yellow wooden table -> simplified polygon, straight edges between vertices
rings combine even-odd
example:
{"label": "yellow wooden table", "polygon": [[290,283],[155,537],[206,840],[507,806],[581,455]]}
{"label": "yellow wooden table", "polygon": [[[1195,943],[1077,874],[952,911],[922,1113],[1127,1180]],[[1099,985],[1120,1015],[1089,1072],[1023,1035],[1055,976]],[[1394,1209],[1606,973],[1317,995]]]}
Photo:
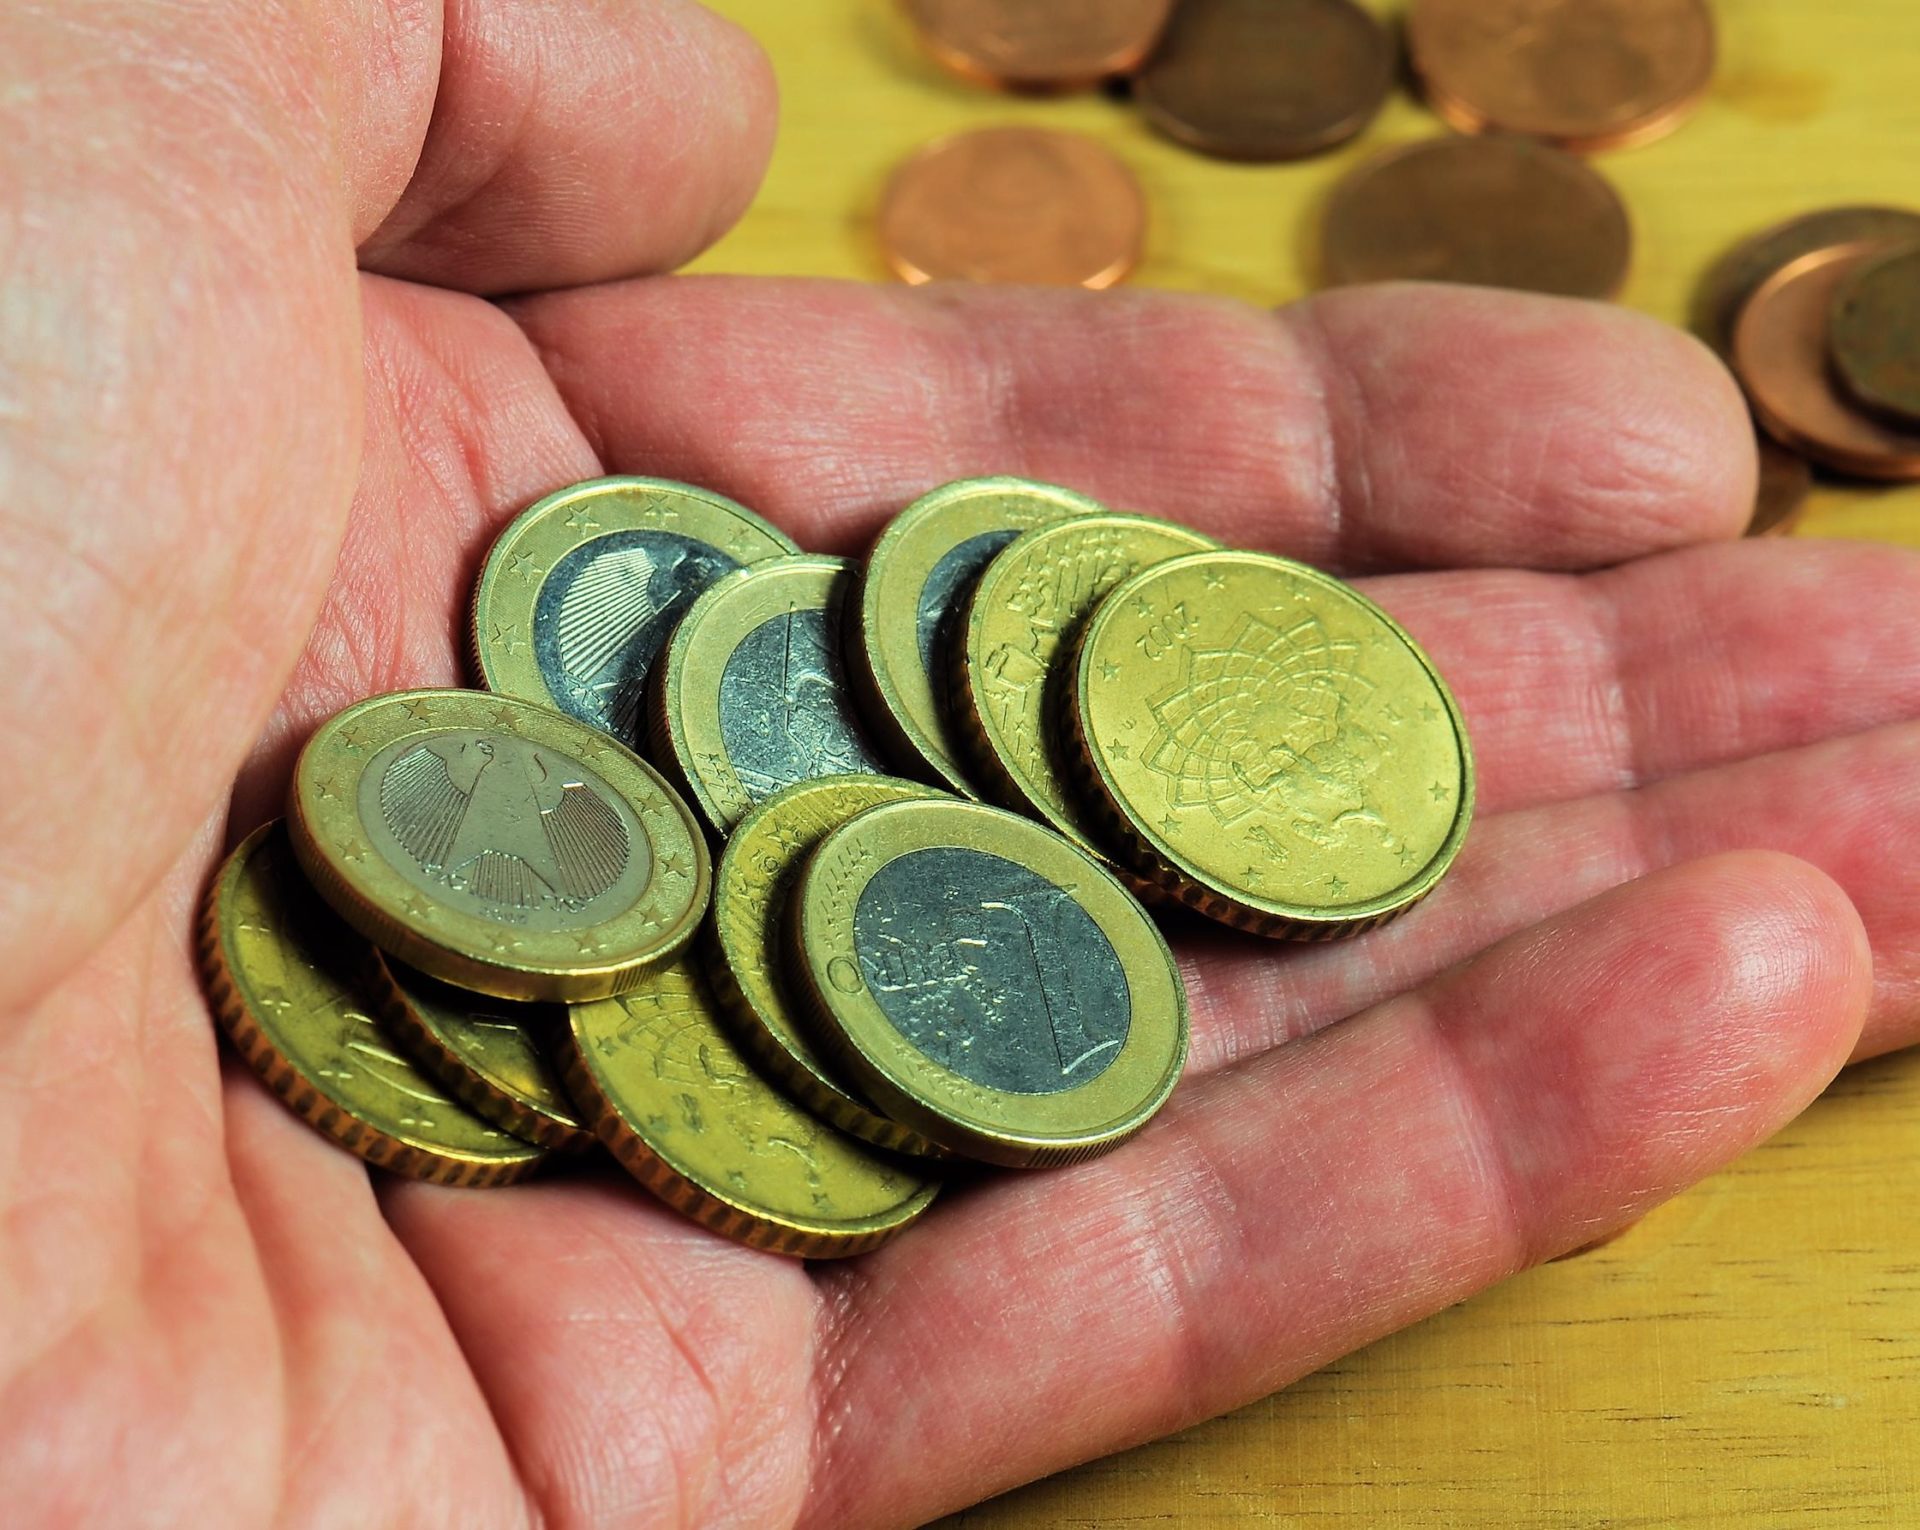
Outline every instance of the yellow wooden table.
{"label": "yellow wooden table", "polygon": [[[1220,1421],[1034,1486],[953,1520],[971,1530],[1138,1524],[1354,1526],[1920,1526],[1920,1054],[1855,1069],[1783,1136],[1651,1217],[1613,1247],[1527,1275]],[[1247,168],[1206,161],[1154,138],[1124,104],[1096,95],[1044,102],[996,97],[947,78],[921,55],[888,0],[708,0],[761,37],[781,76],[785,126],[759,204],[698,269],[884,279],[871,231],[874,204],[892,164],[930,136],[994,120],[1078,128],[1109,143],[1140,174],[1157,216],[1140,282],[1279,303],[1306,291],[1317,211],[1330,185],[1358,155],[1437,131],[1433,118],[1401,98],[1356,147],[1304,166]],[[1850,201],[1920,202],[1920,0],[1715,0],[1723,37],[1719,83],[1701,114],[1667,142],[1602,159],[1636,219],[1636,270],[1624,301],[1680,323],[1699,275],[1736,237],[1805,208]],[[1920,488],[1876,493],[1824,487],[1804,533],[1920,543]]]}

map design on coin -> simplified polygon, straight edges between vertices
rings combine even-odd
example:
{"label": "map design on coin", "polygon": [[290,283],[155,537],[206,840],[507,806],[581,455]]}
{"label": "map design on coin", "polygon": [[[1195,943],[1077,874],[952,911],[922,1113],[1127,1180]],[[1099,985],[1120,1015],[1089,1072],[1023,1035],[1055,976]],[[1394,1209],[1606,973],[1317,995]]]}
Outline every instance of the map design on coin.
{"label": "map design on coin", "polygon": [[854,946],[865,985],[890,1023],[923,1054],[975,1083],[1011,1094],[1044,1095],[1079,1087],[1103,1073],[1124,1045],[1131,1023],[1131,997],[1124,969],[1107,935],[1071,893],[1017,863],[972,849],[937,847],[910,852],[889,862],[862,888],[854,914]]}
{"label": "map design on coin", "polygon": [[843,665],[826,610],[802,608],[762,623],[740,642],[725,664],[719,687],[720,732],[731,765],[750,798],[757,804],[785,786],[839,774],[884,774],[887,767],[869,752],[852,713]]}
{"label": "map design on coin", "polygon": [[570,761],[519,739],[496,733],[451,732],[412,745],[389,761],[379,783],[379,811],[388,831],[432,884],[462,894],[496,920],[530,909],[579,910],[619,881],[632,859],[632,838],[619,813]]}
{"label": "map design on coin", "polygon": [[616,531],[580,545],[560,560],[542,586],[534,617],[535,653],[544,682],[565,712],[630,742],[641,737],[641,705],[646,677],[677,622],[702,591],[743,565],[714,546],[674,532]]}
{"label": "map design on coin", "polygon": [[1331,638],[1316,615],[1283,629],[1249,614],[1241,619],[1224,648],[1183,648],[1181,679],[1147,703],[1158,727],[1145,756],[1146,767],[1170,780],[1170,800],[1176,808],[1205,808],[1221,825],[1232,825],[1258,811],[1285,818],[1288,828],[1325,849],[1361,824],[1384,832],[1384,820],[1368,803],[1369,786],[1381,763],[1376,736],[1356,724],[1353,714],[1371,698],[1374,687],[1358,670],[1361,643]]}

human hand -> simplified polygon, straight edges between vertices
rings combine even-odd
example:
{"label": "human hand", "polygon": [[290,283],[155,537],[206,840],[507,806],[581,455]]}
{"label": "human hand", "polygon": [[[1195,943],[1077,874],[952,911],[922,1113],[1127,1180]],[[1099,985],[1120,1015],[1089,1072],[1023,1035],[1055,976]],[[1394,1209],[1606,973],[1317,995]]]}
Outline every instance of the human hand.
{"label": "human hand", "polygon": [[[1528,1265],[1617,1227],[1778,1128],[1854,1053],[1900,1046],[1920,1032],[1920,916],[1909,859],[1920,817],[1920,563],[1889,548],[1734,543],[1753,490],[1749,426],[1732,384],[1691,343],[1628,313],[1460,290],[1344,292],[1278,315],[1170,295],[877,290],[823,283],[638,279],[490,305],[471,296],[620,278],[675,265],[731,221],[757,182],[773,120],[766,68],[736,35],[681,0],[324,0],[311,6],[78,0],[1,17],[0,579],[14,623],[0,783],[0,1279],[0,1467],[16,1524],[366,1519],[397,1524],[906,1523],[1233,1406]],[[994,1179],[950,1197],[901,1242],[850,1265],[810,1269],[720,1242],[613,1175],[471,1193],[378,1178],[292,1118],[217,1047],[190,956],[190,915],[222,845],[278,810],[292,751],[321,716],[374,690],[458,682],[459,613],[492,533],[532,497],[603,470],[679,476],[741,497],[814,547],[850,550],[914,494],[967,473],[1025,473],[1353,573],[1418,636],[1459,693],[1479,752],[1482,818],[1451,880],[1400,924],[1342,947],[1285,949],[1226,934],[1184,942],[1196,1026],[1192,1076],[1149,1132],[1094,1165]]]}

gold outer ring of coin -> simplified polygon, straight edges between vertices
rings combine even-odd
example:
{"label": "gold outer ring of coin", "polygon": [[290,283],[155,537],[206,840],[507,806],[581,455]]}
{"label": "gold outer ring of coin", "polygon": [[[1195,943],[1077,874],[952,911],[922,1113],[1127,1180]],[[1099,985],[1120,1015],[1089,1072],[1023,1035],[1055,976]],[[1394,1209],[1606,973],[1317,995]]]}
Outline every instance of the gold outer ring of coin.
{"label": "gold outer ring of coin", "polygon": [[1103,513],[1106,507],[1069,489],[1009,476],[954,481],[922,497],[893,520],[877,540],[863,572],[857,609],[858,627],[848,643],[849,676],[868,722],[900,771],[969,798],[978,796],[963,767],[966,745],[935,689],[949,684],[950,666],[936,653],[932,672],[921,656],[920,625],[931,582],[949,566],[944,561],[977,544],[982,551],[971,577],[960,577],[945,606],[931,614],[952,633],[972,581],[993,555],[1023,531],[1078,515]]}
{"label": "gold outer ring of coin", "polygon": [[940,1187],[904,1162],[876,1152],[806,1113],[753,1071],[722,1025],[713,996],[693,964],[682,958],[652,972],[639,990],[608,1000],[572,1007],[564,1064],[566,1084],[604,1143],[639,1182],[670,1206],[711,1231],[769,1252],[810,1259],[851,1257],[890,1241],[926,1211]]}
{"label": "gold outer ring of coin", "polygon": [[[552,1059],[541,1054],[540,1035],[557,1037],[567,1018],[562,1006],[528,1006],[529,1013],[519,1016],[501,1015],[495,1002],[462,993],[414,973],[402,971],[371,947],[366,980],[381,1019],[417,1065],[482,1119],[523,1140],[567,1155],[587,1151],[598,1143],[565,1094]],[[504,1029],[517,1033],[506,1040],[495,1034]]]}
{"label": "gold outer ring of coin", "polygon": [[473,1116],[389,1047],[360,981],[372,952],[310,889],[296,864],[282,821],[256,829],[228,856],[205,897],[197,931],[198,954],[213,1014],[254,1073],[301,1119],[367,1162],[402,1176],[453,1186],[482,1187],[518,1182],[542,1167],[548,1153]]}
{"label": "gold outer ring of coin", "polygon": [[[691,811],[653,769],[606,734],[545,707],[500,695],[450,690],[401,692],[375,697],[345,709],[316,730],[296,762],[288,818],[294,850],[316,889],[344,919],[384,950],[430,976],[493,997],[536,1001],[587,1000],[622,991],[693,939],[709,899],[710,863],[704,837]],[[572,843],[569,865],[589,871],[618,860],[611,882],[588,896],[572,921],[544,929],[471,912],[429,872],[416,850],[444,839],[448,858],[470,844],[495,878],[515,876],[511,852],[492,842],[502,823],[546,836],[543,842],[557,863],[556,835]],[[432,738],[490,761],[502,751],[520,760],[519,778],[505,772],[470,827],[465,814],[479,793],[480,767],[463,805],[459,783],[434,777],[431,760],[405,778],[410,793],[389,810],[386,792],[403,758]],[[584,804],[556,824],[533,795],[529,771],[550,770],[555,760],[578,779],[584,798],[560,797],[563,805]],[[617,822],[626,839],[615,855],[607,822]],[[634,865],[636,844],[649,850],[644,879]],[[385,760],[381,778],[368,784],[368,769]],[[414,850],[393,826],[403,821]]]}
{"label": "gold outer ring of coin", "polygon": [[[723,838],[774,789],[745,778],[728,748],[724,690],[731,661],[743,643],[768,623],[807,611],[824,615],[828,643],[843,650],[859,570],[847,559],[801,555],[765,561],[730,576],[701,594],[681,620],[649,680],[647,708],[651,752],[716,833]],[[803,779],[842,773],[879,773],[884,768],[859,727],[841,651],[829,656],[829,674],[810,677],[817,683],[809,705],[815,724],[840,723],[833,760],[814,759]],[[836,720],[820,715],[837,704]]]}
{"label": "gold outer ring of coin", "polygon": [[[1202,553],[1153,565],[1114,590],[1086,625],[1076,658],[1075,704],[1069,714],[1087,794],[1111,839],[1173,896],[1211,918],[1268,937],[1324,941],[1356,935],[1402,915],[1431,892],[1457,857],[1473,818],[1474,776],[1470,741],[1456,700],[1426,655],[1399,625],[1357,590],[1308,566],[1265,553]],[[1246,780],[1249,768],[1271,772],[1259,791]]]}
{"label": "gold outer ring of coin", "polygon": [[1219,549],[1217,540],[1188,528],[1142,515],[1107,514],[1081,517],[1024,533],[991,562],[968,603],[963,642],[954,645],[956,714],[970,749],[970,762],[999,805],[1033,816],[1106,864],[1138,895],[1159,890],[1109,860],[1082,805],[1071,771],[1071,754],[1057,726],[1065,693],[1072,689],[1072,649],[1081,627],[1106,593],[1142,568],[1171,557]]}
{"label": "gold outer ring of coin", "polygon": [[[792,968],[819,1020],[818,1032],[840,1064],[885,1113],[960,1155],[1009,1167],[1039,1167],[1083,1161],[1109,1151],[1143,1128],[1170,1096],[1184,1066],[1188,1045],[1188,1004],[1179,970],[1160,930],[1122,883],[1085,853],[1030,819],[975,802],[896,803],[867,810],[827,837],[807,860],[787,923]],[[889,1017],[869,985],[856,937],[856,912],[869,885],[899,859],[927,850],[967,850],[1006,863],[1067,896],[1106,940],[1128,987],[1130,1025],[1111,1061],[1085,1083],[1050,1093],[1011,1092],[957,1072],[914,1044]],[[1022,946],[1039,983],[1039,959]],[[940,931],[924,931],[929,947],[939,944]]]}
{"label": "gold outer ring of coin", "polygon": [[793,786],[764,801],[733,832],[716,868],[713,910],[707,928],[706,955],[709,975],[724,1012],[735,1022],[733,1032],[756,1064],[809,1110],[841,1130],[880,1147],[917,1156],[944,1156],[944,1148],[875,1111],[822,1055],[809,1036],[806,1018],[798,1012],[785,970],[784,919],[794,883],[805,860],[826,835],[868,808],[899,801],[951,800],[936,788],[881,776],[842,776]]}
{"label": "gold outer ring of coin", "polygon": [[800,551],[792,539],[749,509],[711,491],[669,480],[627,476],[583,481],[552,493],[532,504],[504,529],[490,550],[473,595],[470,636],[475,673],[488,690],[573,712],[548,683],[537,654],[534,620],[545,580],[562,560],[590,541],[632,532],[670,532],[707,544],[742,566]]}

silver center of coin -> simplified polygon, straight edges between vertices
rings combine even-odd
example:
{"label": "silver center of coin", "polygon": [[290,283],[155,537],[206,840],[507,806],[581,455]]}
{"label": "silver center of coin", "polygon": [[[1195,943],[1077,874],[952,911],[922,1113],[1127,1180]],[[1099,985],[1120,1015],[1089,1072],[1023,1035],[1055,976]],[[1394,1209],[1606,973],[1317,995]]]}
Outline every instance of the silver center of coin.
{"label": "silver center of coin", "polygon": [[871,753],[861,734],[849,696],[837,642],[823,610],[806,608],[761,623],[732,651],[722,673],[719,694],[722,739],[729,761],[750,798],[756,803],[793,784],[839,774],[885,772],[887,767]]}
{"label": "silver center of coin", "polygon": [[542,585],[533,617],[533,650],[541,677],[558,708],[638,748],[643,736],[641,702],[648,673],[686,609],[707,588],[742,565],[709,543],[671,532],[630,530],[609,533],[582,544],[560,559]]}
{"label": "silver center of coin", "polygon": [[1096,922],[1071,895],[1020,864],[981,851],[937,846],[891,860],[864,888],[855,908],[854,948],[867,986],[890,1023],[914,1046],[944,1067],[985,1087],[1016,1094],[1050,1094],[1084,1085],[1105,1071],[1126,1041],[1131,1021],[1131,995],[1118,955]]}
{"label": "silver center of coin", "polygon": [[994,556],[1016,539],[1020,532],[1010,529],[983,533],[954,546],[935,563],[922,588],[916,611],[916,639],[923,666],[929,677],[937,707],[945,714],[957,700],[952,694],[952,659],[969,598]]}
{"label": "silver center of coin", "polygon": [[362,778],[358,811],[368,834],[390,864],[434,901],[499,923],[541,930],[574,929],[604,917],[603,896],[619,888],[635,898],[651,875],[651,848],[646,835],[618,795],[575,761],[510,735],[454,729],[422,740],[401,740],[377,756]]}

